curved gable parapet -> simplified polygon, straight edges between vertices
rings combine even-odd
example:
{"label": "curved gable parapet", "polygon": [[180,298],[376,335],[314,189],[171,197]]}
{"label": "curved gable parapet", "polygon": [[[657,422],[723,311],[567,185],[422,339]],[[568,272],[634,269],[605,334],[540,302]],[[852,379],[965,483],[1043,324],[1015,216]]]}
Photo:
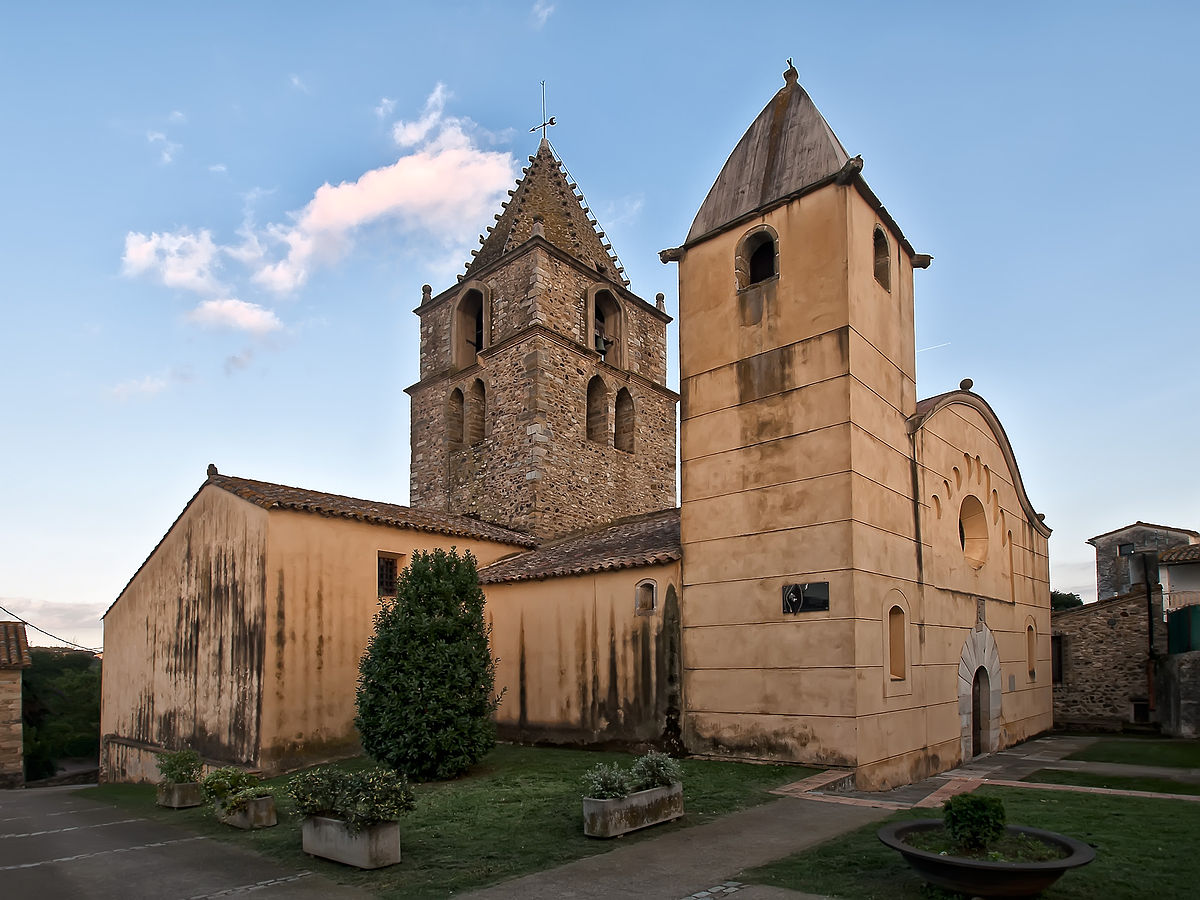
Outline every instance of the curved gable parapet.
{"label": "curved gable parapet", "polygon": [[1013,478],[1013,484],[1023,511],[1034,528],[1043,538],[1048,538],[1053,530],[1043,522],[1043,518],[1034,508],[1027,494],[1012,446],[998,417],[988,403],[978,395],[968,390],[957,390],[930,397],[918,402],[916,413],[907,420],[909,434],[915,434],[940,410],[955,405],[967,406],[979,413],[991,429]]}

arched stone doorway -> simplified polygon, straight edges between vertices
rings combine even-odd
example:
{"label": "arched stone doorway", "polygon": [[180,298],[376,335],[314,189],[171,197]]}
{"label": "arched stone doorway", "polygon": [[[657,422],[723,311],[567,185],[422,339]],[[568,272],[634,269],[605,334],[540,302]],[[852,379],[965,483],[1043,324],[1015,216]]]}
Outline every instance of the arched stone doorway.
{"label": "arched stone doorway", "polygon": [[983,753],[993,752],[999,748],[1001,713],[1001,676],[998,652],[993,634],[987,626],[981,623],[972,630],[963,645],[958,674],[958,691],[960,723],[960,757],[964,762]]}

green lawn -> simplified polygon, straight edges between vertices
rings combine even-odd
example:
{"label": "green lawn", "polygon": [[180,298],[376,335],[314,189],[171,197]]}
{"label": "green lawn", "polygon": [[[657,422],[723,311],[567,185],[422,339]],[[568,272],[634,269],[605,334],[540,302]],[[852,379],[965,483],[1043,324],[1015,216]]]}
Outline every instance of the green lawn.
{"label": "green lawn", "polygon": [[1122,790],[1195,795],[1200,795],[1200,784],[1166,778],[1113,776],[1053,769],[1041,769],[1021,780],[1029,782],[1086,786]]}
{"label": "green lawn", "polygon": [[[581,774],[597,762],[632,759],[626,754],[500,745],[474,771],[459,779],[415,786],[416,809],[401,821],[402,862],[395,867],[366,873],[302,854],[298,821],[286,800],[280,803],[280,826],[245,833],[217,823],[204,809],[166,810],[154,805],[154,787],[146,785],[106,785],[81,791],[84,796],[114,804],[150,818],[178,823],[189,829],[253,849],[292,867],[308,869],[338,882],[356,885],[385,898],[430,898],[447,896],[612,849],[614,842],[585,838],[582,833]],[[767,790],[812,775],[816,770],[793,766],[757,765],[686,759],[683,764],[686,816],[681,820],[621,838],[621,845],[711,821],[719,816],[772,799]]]}
{"label": "green lawn", "polygon": [[[1194,896],[1200,879],[1200,855],[1190,850],[1200,842],[1200,804],[1184,801],[1099,796],[984,786],[979,792],[1004,798],[1009,822],[1063,832],[1095,846],[1097,856],[1092,864],[1070,872],[1042,896],[1048,900],[1080,900]],[[928,900],[932,897],[958,896],[928,888],[914,875],[898,853],[883,846],[876,837],[876,823],[815,848],[742,874],[739,879],[854,900]],[[928,818],[933,810],[906,811],[891,818]]]}
{"label": "green lawn", "polygon": [[1200,768],[1200,740],[1127,738],[1101,740],[1067,757],[1068,759],[1167,767]]}

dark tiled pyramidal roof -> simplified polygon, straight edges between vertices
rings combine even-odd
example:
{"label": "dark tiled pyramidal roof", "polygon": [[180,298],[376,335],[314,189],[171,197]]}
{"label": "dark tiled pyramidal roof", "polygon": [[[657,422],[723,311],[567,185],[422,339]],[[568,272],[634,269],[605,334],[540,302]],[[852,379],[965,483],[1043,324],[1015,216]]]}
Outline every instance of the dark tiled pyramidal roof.
{"label": "dark tiled pyramidal roof", "polygon": [[24,668],[31,665],[32,661],[29,653],[25,628],[24,624],[19,622],[0,622],[0,669]]}
{"label": "dark tiled pyramidal roof", "polygon": [[480,580],[484,584],[531,580],[668,563],[681,559],[680,528],[680,512],[677,507],[619,521],[603,527],[566,536],[532,551],[498,561],[480,570]]}
{"label": "dark tiled pyramidal roof", "polygon": [[1200,544],[1191,544],[1162,551],[1159,555],[1160,562],[1165,563],[1181,563],[1200,562]]}
{"label": "dark tiled pyramidal roof", "polygon": [[517,186],[473,259],[467,266],[468,274],[482,269],[525,242],[534,234],[534,217],[541,220],[542,233],[546,240],[607,278],[628,286],[628,282],[602,231],[597,232],[597,224],[566,174],[547,140],[543,138]]}
{"label": "dark tiled pyramidal roof", "polygon": [[463,537],[490,540],[523,547],[537,546],[537,539],[528,535],[467,517],[420,510],[405,506],[361,499],[219,474],[214,467],[210,467],[207,482],[267,510],[284,509],[308,512],[326,516],[361,520],[366,522]]}

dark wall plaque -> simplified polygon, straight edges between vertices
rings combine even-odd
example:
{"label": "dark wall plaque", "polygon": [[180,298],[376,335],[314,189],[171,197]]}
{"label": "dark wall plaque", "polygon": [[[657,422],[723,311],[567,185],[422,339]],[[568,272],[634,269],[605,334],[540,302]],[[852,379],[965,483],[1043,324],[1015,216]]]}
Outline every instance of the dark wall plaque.
{"label": "dark wall plaque", "polygon": [[784,585],[782,591],[782,609],[784,614],[797,614],[803,612],[825,610],[829,610],[829,582],[816,582],[814,583]]}

